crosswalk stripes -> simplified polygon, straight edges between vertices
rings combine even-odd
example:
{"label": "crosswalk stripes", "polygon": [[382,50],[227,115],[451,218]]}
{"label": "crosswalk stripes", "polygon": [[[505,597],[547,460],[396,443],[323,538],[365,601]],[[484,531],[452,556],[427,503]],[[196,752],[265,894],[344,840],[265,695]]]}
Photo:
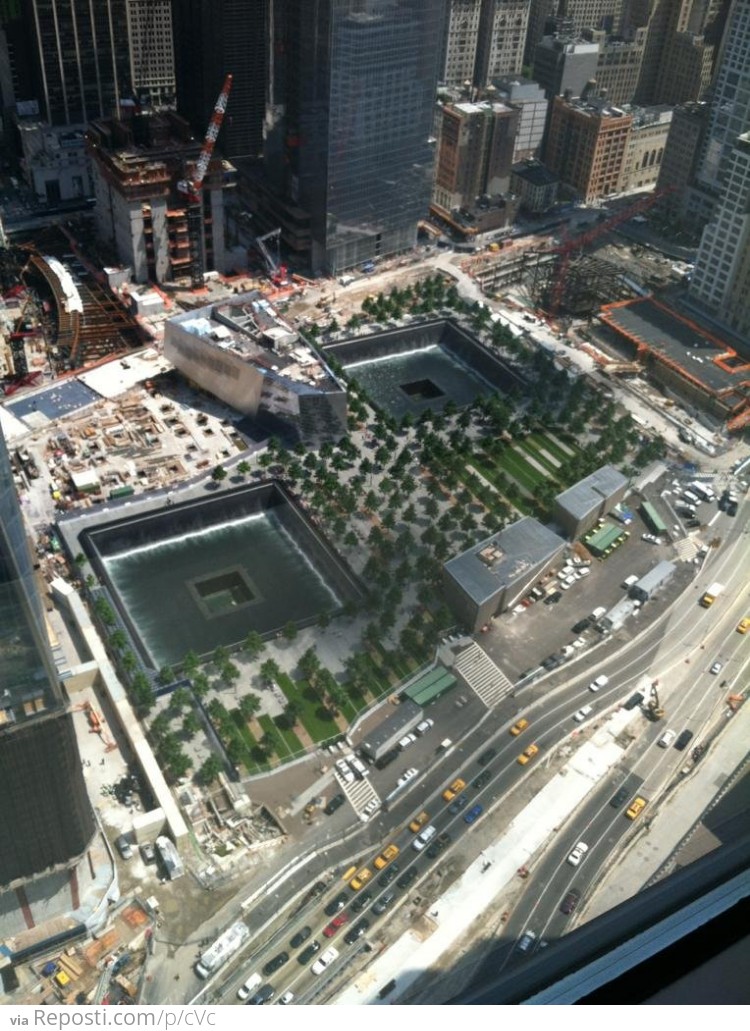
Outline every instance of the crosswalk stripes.
{"label": "crosswalk stripes", "polygon": [[477,643],[473,642],[470,646],[460,653],[453,664],[454,671],[459,674],[468,687],[472,689],[488,708],[492,708],[512,691],[513,685],[503,672]]}
{"label": "crosswalk stripes", "polygon": [[347,784],[337,769],[335,775],[341,790],[359,817],[364,819],[365,810],[370,802],[377,802],[380,807],[380,798],[367,777]]}
{"label": "crosswalk stripes", "polygon": [[700,545],[694,538],[689,537],[685,537],[673,542],[673,544],[679,558],[684,561],[692,561],[695,557],[699,549]]}

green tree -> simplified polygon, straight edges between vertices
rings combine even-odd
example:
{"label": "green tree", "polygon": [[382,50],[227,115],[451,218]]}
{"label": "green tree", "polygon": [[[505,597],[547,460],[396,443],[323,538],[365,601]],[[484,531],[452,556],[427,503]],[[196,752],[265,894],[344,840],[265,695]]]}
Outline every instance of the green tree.
{"label": "green tree", "polygon": [[175,679],[173,671],[169,665],[164,665],[159,671],[156,678],[157,682],[160,686],[166,686],[172,683]]}
{"label": "green tree", "polygon": [[212,664],[216,670],[220,670],[229,659],[229,652],[227,648],[219,644],[214,650],[212,657]]}
{"label": "green tree", "polygon": [[130,688],[130,692],[136,707],[140,714],[147,714],[153,707],[155,703],[155,699],[152,688],[146,675],[142,671],[138,671],[133,677]]}
{"label": "green tree", "polygon": [[251,660],[256,660],[265,649],[266,645],[261,635],[255,630],[250,630],[247,635],[244,641],[243,648]]}
{"label": "green tree", "polygon": [[261,676],[266,682],[271,683],[275,682],[281,672],[277,662],[272,659],[268,659],[263,662],[260,668],[260,672]]}
{"label": "green tree", "polygon": [[192,679],[193,692],[196,697],[201,699],[205,697],[210,689],[210,683],[207,675],[201,671],[196,674]]}
{"label": "green tree", "polygon": [[137,660],[132,651],[128,650],[122,654],[120,661],[123,669],[128,673],[134,672],[137,666]]}
{"label": "green tree", "polygon": [[124,648],[127,644],[127,637],[123,630],[118,628],[113,631],[109,636],[109,642],[112,647],[119,650]]}
{"label": "green tree", "polygon": [[239,710],[243,718],[247,721],[251,720],[255,716],[262,706],[262,702],[258,695],[251,692],[242,696],[239,701]]}
{"label": "green tree", "polygon": [[169,708],[175,712],[180,712],[185,708],[192,704],[192,698],[190,690],[182,686],[175,688],[170,697]]}
{"label": "green tree", "polygon": [[113,626],[116,622],[115,614],[109,603],[103,598],[98,598],[94,604],[94,608],[99,618],[105,626]]}
{"label": "green tree", "polygon": [[227,475],[227,470],[221,465],[217,465],[212,472],[211,477],[214,482],[219,483],[226,479]]}
{"label": "green tree", "polygon": [[298,629],[296,623],[290,619],[285,625],[282,631],[282,633],[285,639],[290,642],[295,640],[298,634]]}
{"label": "green tree", "polygon": [[200,720],[196,712],[192,709],[187,712],[183,718],[181,726],[181,730],[185,738],[192,739],[200,729]]}
{"label": "green tree", "polygon": [[193,677],[199,668],[200,660],[199,656],[192,650],[189,650],[184,657],[181,664],[182,673],[187,677]]}
{"label": "green tree", "polygon": [[237,471],[241,476],[246,477],[250,472],[251,468],[250,464],[246,460],[242,460],[237,467]]}
{"label": "green tree", "polygon": [[239,669],[235,664],[228,660],[223,665],[220,672],[220,676],[223,681],[228,684],[232,684],[241,677],[241,673]]}
{"label": "green tree", "polygon": [[198,777],[201,783],[206,786],[210,785],[224,770],[224,765],[219,757],[214,754],[210,754],[204,761],[197,772]]}

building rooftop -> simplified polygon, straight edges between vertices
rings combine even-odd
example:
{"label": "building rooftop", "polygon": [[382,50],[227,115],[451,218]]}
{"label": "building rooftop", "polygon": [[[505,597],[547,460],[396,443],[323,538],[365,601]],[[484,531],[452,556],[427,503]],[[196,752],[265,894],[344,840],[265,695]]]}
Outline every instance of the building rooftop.
{"label": "building rooftop", "polygon": [[522,161],[512,166],[512,173],[524,179],[533,185],[538,186],[550,185],[559,182],[559,177],[548,169],[541,163],[534,161]]}
{"label": "building rooftop", "polygon": [[716,395],[736,390],[740,392],[736,402],[750,394],[750,363],[703,327],[681,316],[654,299],[647,297],[606,306],[600,314],[601,321],[632,341],[637,346],[655,352],[668,362],[678,367],[685,377],[692,379]]}
{"label": "building rooftop", "polygon": [[577,519],[582,519],[592,511],[601,505],[602,500],[611,496],[627,484],[627,478],[610,464],[599,469],[556,496],[555,501],[572,516]]}
{"label": "building rooftop", "polygon": [[550,559],[564,544],[563,539],[533,518],[525,517],[476,544],[444,564],[444,569],[475,603],[480,604],[522,579],[538,566]]}
{"label": "building rooftop", "polygon": [[306,387],[320,391],[341,389],[318,357],[287,322],[279,315],[262,293],[251,291],[168,319],[166,326],[166,334],[172,325],[201,339],[207,348],[234,354],[249,364],[255,365],[268,375],[276,374],[304,389]]}

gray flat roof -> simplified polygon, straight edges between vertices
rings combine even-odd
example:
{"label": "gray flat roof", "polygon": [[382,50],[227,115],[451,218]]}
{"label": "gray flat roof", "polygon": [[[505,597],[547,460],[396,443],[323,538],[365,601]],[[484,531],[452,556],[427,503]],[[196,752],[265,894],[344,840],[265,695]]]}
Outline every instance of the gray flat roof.
{"label": "gray flat roof", "polygon": [[444,569],[478,605],[489,599],[500,591],[521,580],[536,567],[547,561],[564,546],[564,540],[532,517],[524,517],[490,537],[486,538],[444,564]]}
{"label": "gray flat roof", "polygon": [[[618,330],[631,340],[641,343],[676,363],[688,375],[698,380],[715,393],[740,387],[740,380],[747,379],[747,362],[741,358],[734,358],[730,347],[708,330],[680,316],[651,298],[642,298],[626,304],[605,308],[601,315],[602,321]],[[717,360],[722,355],[729,356],[729,362],[720,365]]]}
{"label": "gray flat roof", "polygon": [[556,496],[555,502],[576,519],[582,519],[601,505],[602,500],[610,497],[627,484],[627,478],[614,467],[610,465],[602,467],[561,493]]}

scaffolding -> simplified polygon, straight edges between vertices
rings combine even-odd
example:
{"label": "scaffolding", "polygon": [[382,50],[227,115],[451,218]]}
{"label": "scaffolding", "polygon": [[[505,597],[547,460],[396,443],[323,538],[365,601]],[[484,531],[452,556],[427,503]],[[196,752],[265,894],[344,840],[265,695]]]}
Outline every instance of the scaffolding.
{"label": "scaffolding", "polygon": [[[603,304],[632,297],[634,293],[625,281],[622,269],[613,263],[593,256],[582,254],[572,258],[559,254],[551,262],[548,254],[541,253],[530,271],[528,288],[537,305],[548,311],[558,305],[560,312],[579,317],[592,314]],[[561,267],[564,261],[565,267],[560,294]]]}

